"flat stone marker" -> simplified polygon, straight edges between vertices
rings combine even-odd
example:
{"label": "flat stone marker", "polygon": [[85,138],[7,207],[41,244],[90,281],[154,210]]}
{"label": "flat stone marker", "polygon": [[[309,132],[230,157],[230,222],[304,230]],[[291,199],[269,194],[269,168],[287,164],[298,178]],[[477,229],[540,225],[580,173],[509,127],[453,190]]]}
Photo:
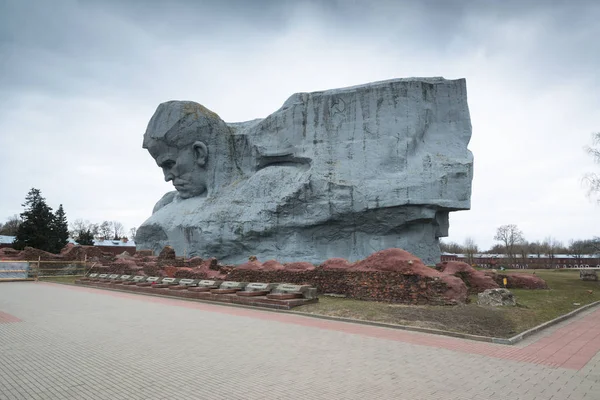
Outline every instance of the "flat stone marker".
{"label": "flat stone marker", "polygon": [[131,280],[132,276],[130,275],[120,275],[118,278],[113,281],[113,283],[118,284],[122,284],[126,282]]}
{"label": "flat stone marker", "polygon": [[135,276],[130,280],[122,283],[125,285],[136,285],[136,284],[144,281],[147,277],[145,276]]}
{"label": "flat stone marker", "polygon": [[111,280],[115,280],[119,278],[121,276],[118,274],[111,274],[110,276],[109,274],[109,279]]}
{"label": "flat stone marker", "polygon": [[281,284],[280,284],[269,294],[268,293],[267,298],[272,299],[284,300],[291,299],[302,298],[311,299],[316,298],[316,289],[308,285]]}
{"label": "flat stone marker", "polygon": [[108,279],[109,274],[102,274],[98,275],[98,280],[104,280]]}
{"label": "flat stone marker", "polygon": [[276,287],[278,284],[268,283],[262,283],[255,282],[247,284],[243,291],[237,291],[236,295],[244,297],[264,296],[270,293],[272,289]]}
{"label": "flat stone marker", "polygon": [[154,277],[149,277],[144,281],[136,284],[136,286],[143,287],[145,287],[152,286],[152,285],[160,283],[162,278],[161,277],[153,276]]}
{"label": "flat stone marker", "polygon": [[154,288],[166,288],[170,286],[177,286],[180,279],[178,278],[172,278],[166,277],[168,278],[163,278],[161,282],[158,284],[153,285]]}
{"label": "flat stone marker", "polygon": [[180,279],[177,285],[171,285],[170,284],[169,289],[174,290],[185,290],[198,284],[199,280],[195,279],[185,278],[182,279]]}
{"label": "flat stone marker", "polygon": [[197,287],[189,287],[188,290],[196,292],[209,292],[214,289],[218,289],[223,281],[209,280],[200,280],[198,283]]}
{"label": "flat stone marker", "polygon": [[212,289],[210,292],[214,294],[231,294],[235,293],[244,289],[247,284],[246,282],[245,282],[223,281],[218,289]]}
{"label": "flat stone marker", "polygon": [[98,273],[91,273],[79,280],[82,281],[92,281],[98,279]]}

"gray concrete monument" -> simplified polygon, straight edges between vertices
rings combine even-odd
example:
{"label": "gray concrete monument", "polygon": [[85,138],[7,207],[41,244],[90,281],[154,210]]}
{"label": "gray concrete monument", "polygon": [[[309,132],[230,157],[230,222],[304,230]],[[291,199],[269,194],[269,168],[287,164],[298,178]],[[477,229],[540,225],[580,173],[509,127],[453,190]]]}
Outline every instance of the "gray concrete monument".
{"label": "gray concrete monument", "polygon": [[411,78],[378,82],[347,88],[292,95],[279,110],[265,118],[241,123],[225,123],[217,114],[194,102],[172,101],[160,104],[149,123],[142,143],[163,171],[165,180],[172,182],[176,190],[168,193],[155,205],[152,216],[137,230],[136,241],[138,248],[159,251],[166,245],[172,246],[178,255],[216,257],[224,262],[239,263],[254,255],[263,260],[322,262],[330,256],[356,260],[382,249],[398,247],[413,253],[430,265],[439,261],[439,238],[448,235],[448,212],[470,209],[473,156],[467,148],[471,132],[465,80],[446,80],[442,78]]}

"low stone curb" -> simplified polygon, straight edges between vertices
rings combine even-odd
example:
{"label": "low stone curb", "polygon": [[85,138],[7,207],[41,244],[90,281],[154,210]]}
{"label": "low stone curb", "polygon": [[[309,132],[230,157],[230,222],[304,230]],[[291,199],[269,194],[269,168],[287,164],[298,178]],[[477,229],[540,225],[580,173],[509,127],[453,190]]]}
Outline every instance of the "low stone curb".
{"label": "low stone curb", "polygon": [[378,327],[403,330],[445,336],[490,343],[506,345],[513,345],[519,342],[535,333],[568,319],[586,310],[595,306],[600,305],[600,301],[593,302],[554,319],[543,323],[526,331],[509,338],[499,338],[475,335],[456,332],[411,326],[391,324],[387,323],[324,315],[301,312],[291,310],[267,308],[231,303],[222,303],[198,299],[184,298],[141,292],[130,291],[113,288],[106,288],[74,284],[62,282],[43,282],[46,283],[91,288],[101,290],[108,290],[117,292],[158,297],[169,299],[200,302],[206,304],[236,307],[276,313],[285,313],[307,317],[340,322],[359,324]]}

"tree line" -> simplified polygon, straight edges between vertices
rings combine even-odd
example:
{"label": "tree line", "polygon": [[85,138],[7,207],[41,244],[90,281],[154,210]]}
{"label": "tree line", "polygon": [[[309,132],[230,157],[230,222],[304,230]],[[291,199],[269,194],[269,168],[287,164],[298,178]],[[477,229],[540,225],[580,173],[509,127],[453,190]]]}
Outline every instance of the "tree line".
{"label": "tree line", "polygon": [[466,238],[462,245],[454,242],[440,242],[441,251],[454,254],[464,254],[469,261],[467,262],[472,263],[475,254],[504,254],[511,262],[516,263],[516,259],[525,259],[530,254],[539,257],[545,256],[551,258],[558,254],[565,254],[570,255],[576,258],[581,258],[584,256],[600,254],[600,237],[580,240],[572,240],[565,244],[550,236],[541,241],[527,241],[522,231],[514,224],[509,224],[498,227],[494,238],[498,243],[487,250],[481,251],[472,238]]}
{"label": "tree line", "polygon": [[[72,238],[81,245],[93,245],[95,239],[121,240],[126,238],[124,225],[117,221],[103,221],[100,225],[79,219],[75,220],[69,229],[68,223],[65,211],[61,203],[55,213],[48,205],[40,190],[33,187],[28,193],[23,204],[24,210],[21,214],[9,217],[5,223],[0,223],[0,235],[15,236],[13,246],[16,250],[21,250],[28,246],[53,253],[59,253],[68,242],[68,238]],[[135,238],[136,228],[130,230],[131,237]]]}

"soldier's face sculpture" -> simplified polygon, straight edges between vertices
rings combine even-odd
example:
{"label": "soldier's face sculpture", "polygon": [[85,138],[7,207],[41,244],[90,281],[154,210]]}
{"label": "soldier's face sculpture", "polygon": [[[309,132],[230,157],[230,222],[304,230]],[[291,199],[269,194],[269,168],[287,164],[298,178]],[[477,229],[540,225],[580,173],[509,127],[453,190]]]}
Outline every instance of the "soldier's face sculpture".
{"label": "soldier's face sculpture", "polygon": [[163,170],[165,181],[171,181],[178,192],[181,198],[185,199],[202,195],[206,193],[207,189],[207,171],[206,166],[208,159],[208,150],[206,144],[200,141],[195,142],[182,148],[168,144],[162,141],[151,141],[147,148],[159,167]]}

